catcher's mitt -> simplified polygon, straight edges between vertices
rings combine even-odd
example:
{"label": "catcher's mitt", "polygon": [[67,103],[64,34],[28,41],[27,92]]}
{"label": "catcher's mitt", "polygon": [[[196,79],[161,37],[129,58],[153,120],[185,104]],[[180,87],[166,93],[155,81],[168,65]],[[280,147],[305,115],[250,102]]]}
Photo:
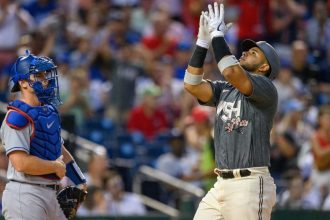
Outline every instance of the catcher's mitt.
{"label": "catcher's mitt", "polygon": [[72,219],[76,214],[77,210],[80,205],[85,199],[87,195],[87,191],[81,189],[74,186],[67,186],[59,191],[57,194],[57,199],[63,212],[67,218],[68,219]]}

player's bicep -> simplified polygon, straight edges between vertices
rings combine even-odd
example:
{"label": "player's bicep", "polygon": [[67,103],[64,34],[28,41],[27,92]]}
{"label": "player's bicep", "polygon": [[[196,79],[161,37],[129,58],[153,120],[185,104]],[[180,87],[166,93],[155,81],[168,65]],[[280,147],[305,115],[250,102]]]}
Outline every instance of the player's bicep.
{"label": "player's bicep", "polygon": [[184,85],[186,90],[191,94],[196,97],[199,101],[207,103],[208,101],[212,99],[213,95],[212,89],[210,84],[207,81],[203,80],[200,84],[196,85],[190,85],[186,83]]}
{"label": "player's bicep", "polygon": [[5,125],[5,127],[3,133],[3,144],[7,155],[14,151],[23,151],[27,153],[29,153],[30,149],[30,128],[29,126],[21,130],[17,130]]}
{"label": "player's bicep", "polygon": [[11,163],[15,169],[16,170],[19,172],[23,172],[24,168],[24,163],[28,154],[27,152],[23,151],[16,151],[18,150],[10,152],[8,156]]}
{"label": "player's bicep", "polygon": [[251,74],[249,77],[251,81],[253,86],[253,90],[250,96],[247,96],[249,100],[251,100],[258,104],[260,106],[273,106],[277,105],[277,103],[278,97],[276,88],[272,83],[270,79],[264,76],[260,75]]}

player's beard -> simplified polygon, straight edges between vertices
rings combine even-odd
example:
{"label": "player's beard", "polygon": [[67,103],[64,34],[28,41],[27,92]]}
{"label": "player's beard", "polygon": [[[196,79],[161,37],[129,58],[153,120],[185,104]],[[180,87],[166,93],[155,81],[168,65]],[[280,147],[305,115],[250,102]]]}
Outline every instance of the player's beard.
{"label": "player's beard", "polygon": [[252,73],[256,71],[258,69],[258,65],[252,64],[242,63],[240,64],[242,68],[249,72],[253,72]]}

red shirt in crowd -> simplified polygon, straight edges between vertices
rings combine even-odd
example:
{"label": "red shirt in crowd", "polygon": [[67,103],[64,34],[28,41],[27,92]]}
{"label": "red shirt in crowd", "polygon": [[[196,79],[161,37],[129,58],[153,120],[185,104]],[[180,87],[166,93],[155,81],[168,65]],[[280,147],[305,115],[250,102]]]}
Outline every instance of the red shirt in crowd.
{"label": "red shirt in crowd", "polygon": [[248,38],[251,38],[255,40],[259,40],[263,38],[267,33],[271,32],[271,21],[272,17],[271,15],[270,0],[230,0],[227,4],[234,5],[239,7],[240,12],[237,23],[239,28],[238,33],[238,38],[241,40]]}
{"label": "red shirt in crowd", "polygon": [[173,40],[166,39],[165,37],[161,38],[156,36],[147,36],[142,39],[142,44],[147,48],[151,50],[153,50],[162,49],[166,55],[168,55],[173,56],[176,46],[176,42]]}
{"label": "red shirt in crowd", "polygon": [[165,113],[157,109],[155,110],[154,114],[150,115],[146,115],[142,107],[137,107],[133,109],[129,117],[128,122],[128,130],[132,132],[133,131],[138,131],[144,134],[144,135],[147,139],[151,139],[155,137],[156,134],[167,129],[168,127],[168,122]]}

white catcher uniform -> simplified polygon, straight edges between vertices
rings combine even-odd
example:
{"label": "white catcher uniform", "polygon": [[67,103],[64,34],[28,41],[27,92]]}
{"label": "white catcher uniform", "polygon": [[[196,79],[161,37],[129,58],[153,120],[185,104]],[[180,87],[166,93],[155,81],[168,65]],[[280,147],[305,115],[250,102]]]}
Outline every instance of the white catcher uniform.
{"label": "white catcher uniform", "polygon": [[[2,213],[6,220],[66,220],[66,218],[58,203],[56,196],[57,189],[59,188],[59,180],[52,180],[37,176],[32,176],[16,171],[9,160],[7,174],[8,182],[3,193],[2,202],[3,208]],[[30,149],[30,137],[32,133],[32,126],[30,125],[20,130],[16,130],[10,127],[6,122],[7,117],[9,112],[8,112],[1,126],[0,133],[1,140],[7,155],[11,152],[19,150],[29,153]]]}

